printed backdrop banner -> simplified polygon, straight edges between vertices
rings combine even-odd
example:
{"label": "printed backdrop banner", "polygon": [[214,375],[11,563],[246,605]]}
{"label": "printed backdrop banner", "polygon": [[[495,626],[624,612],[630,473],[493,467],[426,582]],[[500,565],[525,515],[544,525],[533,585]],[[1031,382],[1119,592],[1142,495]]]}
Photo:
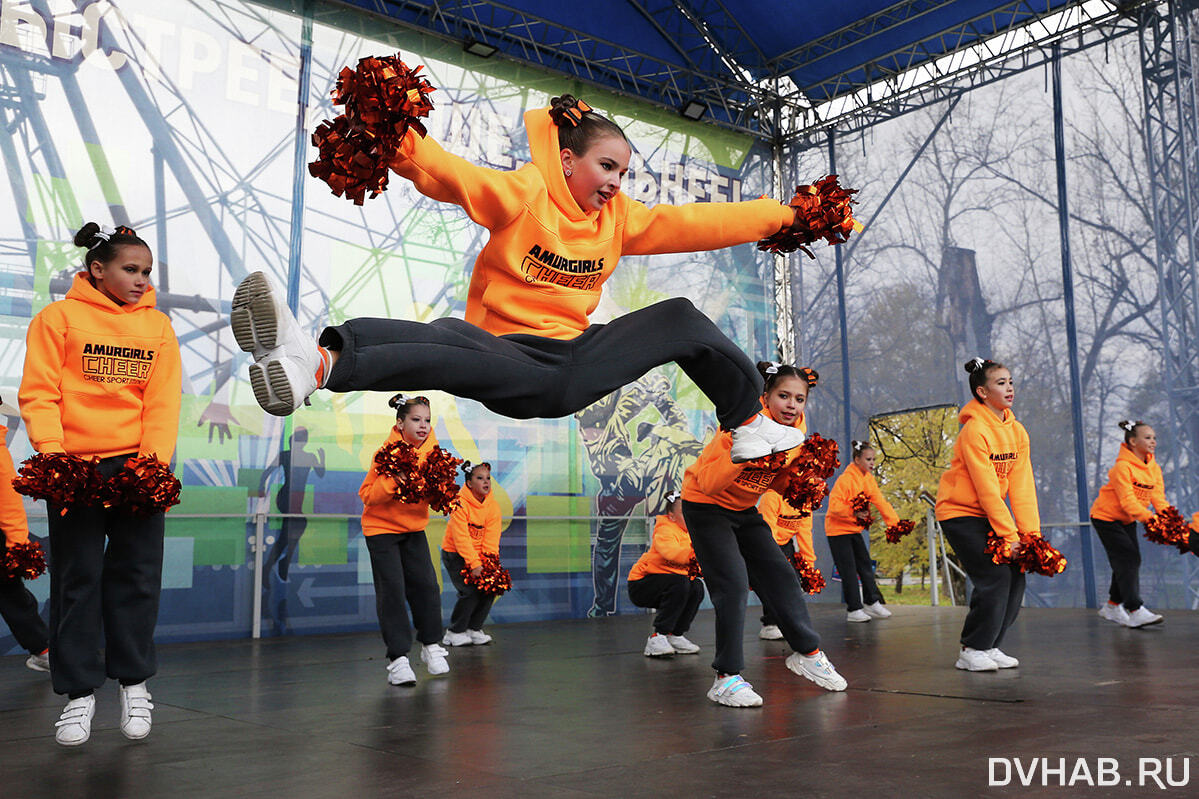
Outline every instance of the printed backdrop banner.
{"label": "printed backdrop banner", "polygon": [[[399,52],[437,87],[428,132],[452,152],[495,169],[511,169],[530,158],[520,116],[564,91],[580,96],[624,126],[635,151],[624,190],[646,204],[733,201],[769,193],[769,153],[751,140],[517,65],[468,56],[458,46],[389,27],[380,19],[320,4],[319,23],[275,6],[225,0],[130,0],[87,2],[0,0],[0,147],[9,180],[0,195],[0,291],[0,395],[14,400],[24,360],[24,331],[31,316],[63,294],[83,255],[69,240],[84,221],[132,225],[153,249],[160,308],[171,316],[185,358],[183,410],[175,471],[184,483],[183,502],[168,515],[161,640],[247,636],[252,627],[253,543],[258,522],[265,526],[263,624],[265,634],[373,628],[373,591],[357,492],[371,458],[395,421],[383,395],[317,393],[312,404],[284,421],[261,412],[247,381],[247,360],[226,328],[233,288],[256,269],[297,293],[299,320],[313,332],[358,315],[421,320],[462,315],[472,264],[487,235],[458,208],[426,199],[397,176],[385,194],[357,208],[306,174],[313,127],[336,113],[328,98],[339,70],[365,56]],[[676,367],[669,365],[567,419],[519,421],[499,417],[475,403],[432,394],[435,431],[443,446],[465,459],[490,461],[505,522],[500,554],[516,585],[492,611],[497,622],[608,614],[630,609],[621,581],[646,542],[646,524],[715,426],[711,405]],[[668,297],[687,296],[756,359],[774,354],[771,261],[746,244],[719,252],[622,259],[592,320],[598,323]],[[18,462],[32,453],[18,419],[9,418],[10,446]],[[35,535],[45,535],[44,505],[27,505]],[[439,547],[445,521],[435,518],[428,531],[431,548]],[[49,590],[44,577],[31,585],[43,603]],[[5,634],[0,652],[16,646]]]}

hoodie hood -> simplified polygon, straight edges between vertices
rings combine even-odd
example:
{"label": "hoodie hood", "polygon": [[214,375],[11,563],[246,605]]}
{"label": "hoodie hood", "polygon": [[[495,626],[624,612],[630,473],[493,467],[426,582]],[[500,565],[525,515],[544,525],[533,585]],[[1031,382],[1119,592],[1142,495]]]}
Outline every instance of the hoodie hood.
{"label": "hoodie hood", "polygon": [[549,107],[529,110],[523,116],[529,142],[532,161],[541,174],[551,199],[563,214],[573,221],[582,221],[600,212],[585,212],[569,191],[561,165],[561,148],[558,137],[558,127],[549,115]]}
{"label": "hoodie hood", "polygon": [[1126,442],[1120,445],[1117,457],[1117,461],[1126,461],[1142,469],[1153,464],[1156,456],[1152,453],[1148,453],[1147,460],[1143,461],[1133,452]]}
{"label": "hoodie hood", "polygon": [[972,418],[992,427],[999,427],[1011,425],[1015,422],[1015,417],[1009,408],[1004,410],[1002,419],[998,418],[991,409],[976,400],[972,400],[961,408],[959,415],[959,423],[963,425]]}
{"label": "hoodie hood", "polygon": [[86,271],[81,271],[75,275],[73,282],[66,295],[67,299],[78,300],[105,311],[112,313],[132,313],[145,309],[152,309],[156,307],[156,294],[153,286],[148,286],[145,292],[137,302],[120,305],[94,286],[90,280]]}

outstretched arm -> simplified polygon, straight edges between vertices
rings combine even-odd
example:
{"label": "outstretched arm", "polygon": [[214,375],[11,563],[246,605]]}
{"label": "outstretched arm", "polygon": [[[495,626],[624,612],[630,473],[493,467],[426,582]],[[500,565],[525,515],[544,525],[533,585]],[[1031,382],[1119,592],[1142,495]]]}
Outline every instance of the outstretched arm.
{"label": "outstretched arm", "polygon": [[630,201],[624,227],[623,255],[708,251],[756,241],[774,234],[795,223],[795,210],[772,199],[762,199],[733,203],[693,203],[676,206],[660,204],[651,209],[638,201]]}

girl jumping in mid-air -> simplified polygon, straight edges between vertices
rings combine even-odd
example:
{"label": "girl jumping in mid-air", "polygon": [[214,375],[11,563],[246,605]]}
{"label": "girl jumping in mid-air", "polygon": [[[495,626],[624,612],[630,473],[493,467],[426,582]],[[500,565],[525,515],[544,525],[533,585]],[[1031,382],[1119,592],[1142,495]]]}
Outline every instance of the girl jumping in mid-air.
{"label": "girl jumping in mid-air", "polygon": [[621,256],[711,250],[762,239],[796,225],[796,210],[771,199],[647,207],[620,192],[632,152],[622,128],[567,94],[524,115],[533,162],[511,172],[475,166],[409,129],[391,166],[425,196],[459,205],[491,235],[474,263],[464,319],[442,318],[427,324],[401,320],[358,318],[324,330],[316,343],[307,336],[263,273],[249,275],[235,292],[231,323],[240,347],[255,357],[249,373],[257,401],[271,414],[290,415],[319,387],[333,391],[437,389],[478,401],[497,413],[516,418],[561,417],[579,410],[664,363],[676,362],[715,405],[721,427],[733,431],[731,459],[741,462],[794,448],[804,441],[801,431],[758,413],[762,381],[748,357],[687,299],[674,298],[630,313],[604,325],[587,321]]}
{"label": "girl jumping in mid-air", "polygon": [[[785,660],[788,668],[832,692],[844,690],[847,684],[819,647],[820,639],[811,624],[794,566],[785,557],[756,507],[761,495],[772,487],[785,489],[798,452],[788,453],[782,466],[766,462],[738,464],[731,461],[732,435],[719,431],[684,475],[682,508],[694,549],[716,613],[716,678],[707,695],[715,703],[736,707],[759,706],[763,700],[740,675],[743,665],[743,633],[749,584],[773,613],[784,637],[795,651]],[[759,366],[765,379],[761,407],[777,423],[789,426],[798,425],[809,390],[808,370],[762,362]]]}

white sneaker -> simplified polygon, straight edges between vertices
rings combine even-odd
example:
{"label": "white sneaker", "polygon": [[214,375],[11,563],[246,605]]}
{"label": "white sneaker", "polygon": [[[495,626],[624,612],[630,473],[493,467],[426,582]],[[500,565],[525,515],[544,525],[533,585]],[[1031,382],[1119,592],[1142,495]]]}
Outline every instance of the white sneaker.
{"label": "white sneaker", "polygon": [[699,652],[701,648],[697,645],[690,641],[684,636],[667,635],[666,640],[675,652],[679,654],[695,654]]}
{"label": "white sneaker", "polygon": [[82,744],[90,738],[91,724],[95,710],[95,698],[93,694],[76,699],[70,700],[64,708],[56,725],[56,740],[60,745],[73,746]]}
{"label": "white sneaker", "polygon": [[471,640],[471,644],[476,645],[484,645],[490,643],[494,638],[480,629],[478,630],[468,630],[467,633]]}
{"label": "white sneaker", "polygon": [[644,655],[647,657],[663,657],[675,655],[675,651],[665,635],[655,633],[647,638],[647,642],[644,648]]}
{"label": "white sneaker", "polygon": [[759,632],[759,638],[763,640],[780,640],[784,637],[780,629],[777,625],[763,625]]}
{"label": "white sneaker", "polygon": [[786,666],[792,671],[812,681],[818,685],[830,691],[842,691],[846,689],[848,683],[835,669],[822,650],[818,650],[815,655],[806,656],[794,651],[786,660]]}
{"label": "white sneaker", "polygon": [[134,685],[120,686],[120,703],[121,707],[120,730],[125,737],[132,740],[138,740],[146,737],[150,734],[152,725],[151,714],[153,707],[151,696],[144,681]]}
{"label": "white sneaker", "polygon": [[984,651],[963,647],[955,664],[955,668],[971,671],[998,671],[999,665]]}
{"label": "white sneaker", "polygon": [[1019,660],[1004,653],[999,648],[993,648],[985,651],[985,654],[993,660],[999,669],[1013,668],[1019,666]]}
{"label": "white sneaker", "polygon": [[731,675],[723,677],[716,677],[713,685],[707,693],[707,697],[715,703],[731,707],[756,707],[762,705],[762,699],[740,675]]}
{"label": "white sneaker", "polygon": [[447,630],[444,635],[441,643],[444,646],[467,646],[473,644],[472,636],[465,632],[459,633]]}
{"label": "white sneaker", "polygon": [[230,319],[234,334],[240,348],[252,354],[256,362],[250,366],[250,380],[255,397],[262,408],[273,415],[286,416],[298,409],[323,382],[316,379],[319,370],[326,379],[330,366],[313,339],[305,332],[287,306],[283,294],[272,285],[263,272],[254,272],[245,278],[235,291]]}
{"label": "white sneaker", "polygon": [[739,463],[767,456],[774,453],[787,451],[801,445],[807,436],[797,428],[781,424],[768,418],[763,414],[757,414],[753,420],[734,429],[732,433],[731,459],[733,463]]}
{"label": "white sneaker", "polygon": [[422,645],[421,660],[426,666],[430,675],[439,675],[448,673],[450,669],[447,659],[448,652],[441,646],[437,644]]}
{"label": "white sneaker", "polygon": [[889,618],[894,614],[881,602],[877,602],[863,606],[863,611],[869,616],[876,619],[884,619]]}
{"label": "white sneaker", "polygon": [[25,664],[27,668],[41,672],[49,672],[50,668],[48,655],[48,651],[43,653],[32,654],[26,659]]}
{"label": "white sneaker", "polygon": [[1129,626],[1129,618],[1128,613],[1122,604],[1113,604],[1109,602],[1105,602],[1103,606],[1098,610],[1098,615],[1102,618],[1124,626]]}
{"label": "white sneaker", "polygon": [[396,685],[407,685],[414,684],[416,680],[415,674],[406,656],[402,656],[391,661],[387,668],[389,684]]}
{"label": "white sneaker", "polygon": [[1151,611],[1146,606],[1142,606],[1128,613],[1127,626],[1135,628],[1157,624],[1163,621],[1162,616]]}
{"label": "white sneaker", "polygon": [[847,612],[846,620],[849,622],[867,622],[871,621],[871,616],[867,614],[865,610],[861,609]]}

